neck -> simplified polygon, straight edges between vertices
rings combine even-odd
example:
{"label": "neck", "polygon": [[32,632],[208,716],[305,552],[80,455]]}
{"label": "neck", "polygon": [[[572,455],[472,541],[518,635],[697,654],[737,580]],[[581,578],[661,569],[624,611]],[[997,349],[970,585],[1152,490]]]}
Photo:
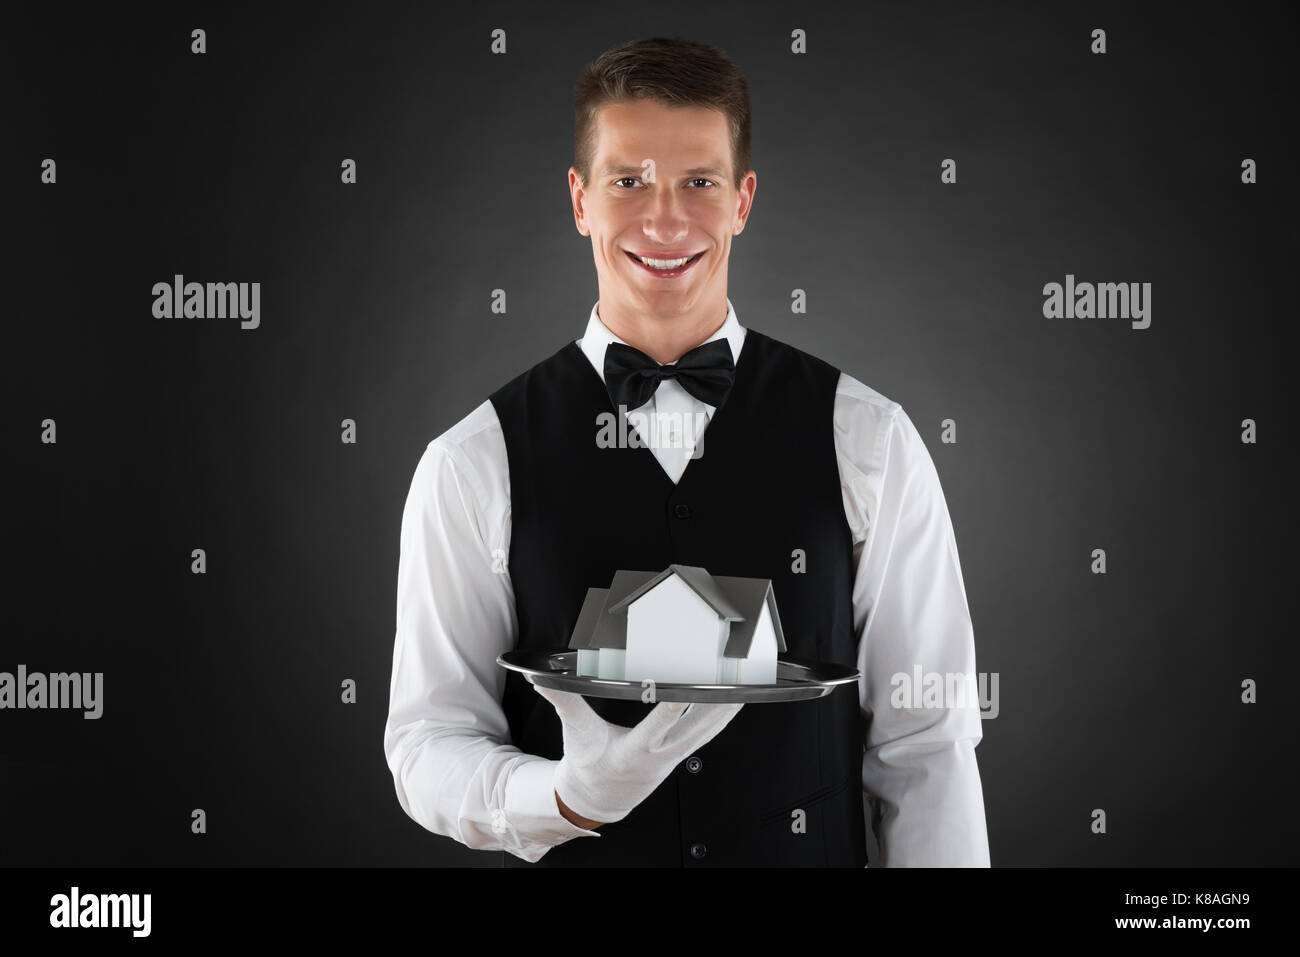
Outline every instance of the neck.
{"label": "neck", "polygon": [[728,311],[724,300],[721,308],[704,308],[667,320],[653,316],[622,311],[612,304],[597,303],[597,314],[602,323],[621,340],[662,364],[676,362],[682,355],[701,344],[720,329],[727,319]]}

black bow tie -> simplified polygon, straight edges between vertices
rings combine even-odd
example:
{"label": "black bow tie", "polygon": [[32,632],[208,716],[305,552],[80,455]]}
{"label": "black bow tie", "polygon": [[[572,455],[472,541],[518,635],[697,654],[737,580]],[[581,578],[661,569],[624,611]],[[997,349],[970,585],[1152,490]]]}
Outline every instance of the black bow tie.
{"label": "black bow tie", "polygon": [[648,355],[628,345],[612,342],[607,347],[604,360],[604,373],[607,390],[616,409],[621,405],[628,411],[638,408],[649,400],[664,378],[675,378],[687,392],[704,403],[716,407],[721,405],[733,382],[735,369],[730,345],[726,337],[708,342],[686,353],[674,365],[661,365]]}

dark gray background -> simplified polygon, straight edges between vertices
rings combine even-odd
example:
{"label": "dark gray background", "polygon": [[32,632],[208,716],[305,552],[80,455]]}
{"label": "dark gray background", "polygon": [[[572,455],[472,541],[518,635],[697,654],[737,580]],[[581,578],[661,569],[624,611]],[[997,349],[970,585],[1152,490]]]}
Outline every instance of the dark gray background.
{"label": "dark gray background", "polygon": [[[267,11],[175,3],[159,13],[30,14],[5,31],[7,283],[5,444],[11,624],[0,637],[0,670],[105,671],[105,714],[0,712],[0,860],[7,864],[498,864],[415,825],[399,808],[381,747],[391,665],[400,513],[421,450],[501,384],[580,334],[597,294],[589,241],[574,231],[565,175],[571,160],[571,89],[583,64],[623,40],[672,33],[722,46],[748,74],[754,112],[755,208],[732,256],[729,294],[743,323],[822,357],[905,406],[936,460],[954,523],[975,630],[978,670],[1000,673],[1001,710],[978,749],[994,865],[1296,864],[1295,741],[1286,700],[1296,675],[1295,628],[1282,614],[1282,585],[1292,582],[1283,456],[1292,420],[1282,402],[1283,332],[1294,320],[1293,17],[1256,5],[1136,9],[1132,4],[862,7],[810,3],[474,5],[452,19],[432,5]],[[179,272],[191,280],[262,282],[262,327],[245,332],[232,320],[153,320],[151,286]],[[1120,320],[1047,321],[1041,315],[1043,283],[1079,280],[1153,283],[1151,328],[1139,332]],[[1239,184],[1241,158],[1258,160],[1260,184]],[[808,290],[810,315],[788,314],[794,287]],[[39,162],[58,159],[58,186],[39,184]],[[58,419],[58,446],[39,444],[39,422]],[[359,445],[339,444],[342,418],[358,420]],[[342,158],[358,160],[359,184],[339,185]],[[1242,418],[1259,421],[1259,445],[1239,443]],[[207,549],[208,575],[190,575],[191,548]],[[508,30],[508,55],[488,54],[493,28]],[[1244,677],[1260,681],[1259,704],[1239,703]],[[792,28],[808,30],[809,54],[789,53]],[[958,185],[938,183],[943,158],[958,160]],[[208,30],[208,54],[188,53],[194,26]],[[1092,548],[1107,549],[1109,574],[1089,573]],[[489,313],[491,289],[508,292],[509,315]],[[1088,52],[1093,27],[1108,30],[1108,54]],[[193,807],[208,811],[209,834],[190,835]],[[958,444],[939,443],[940,420],[957,419]],[[357,705],[339,704],[341,680],[358,681]],[[1089,813],[1106,809],[1110,833],[1091,834]]]}

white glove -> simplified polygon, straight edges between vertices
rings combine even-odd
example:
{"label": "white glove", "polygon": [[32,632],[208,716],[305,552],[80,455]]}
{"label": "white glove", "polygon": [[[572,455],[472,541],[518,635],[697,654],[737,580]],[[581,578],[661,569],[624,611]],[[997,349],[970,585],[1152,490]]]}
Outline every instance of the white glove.
{"label": "white glove", "polygon": [[553,704],[562,722],[564,753],[554,777],[554,789],[566,806],[582,817],[604,823],[620,821],[652,793],[680,762],[724,729],[744,705],[659,702],[633,729],[607,722],[596,713],[580,694],[543,688],[533,684],[534,689]]}

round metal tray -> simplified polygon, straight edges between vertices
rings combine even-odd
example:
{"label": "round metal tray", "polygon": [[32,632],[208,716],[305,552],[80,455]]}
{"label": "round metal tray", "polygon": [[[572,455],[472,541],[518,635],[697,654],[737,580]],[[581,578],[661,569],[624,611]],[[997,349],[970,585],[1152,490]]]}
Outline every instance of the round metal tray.
{"label": "round metal tray", "polygon": [[[813,699],[826,695],[836,687],[857,680],[860,674],[856,669],[833,663],[786,657],[778,657],[776,684],[702,684],[654,683],[655,702],[744,703],[782,702]],[[499,665],[522,674],[532,683],[547,688],[602,698],[640,701],[648,686],[644,687],[640,681],[623,681],[576,675],[577,651],[552,652],[516,649],[496,658]]]}

